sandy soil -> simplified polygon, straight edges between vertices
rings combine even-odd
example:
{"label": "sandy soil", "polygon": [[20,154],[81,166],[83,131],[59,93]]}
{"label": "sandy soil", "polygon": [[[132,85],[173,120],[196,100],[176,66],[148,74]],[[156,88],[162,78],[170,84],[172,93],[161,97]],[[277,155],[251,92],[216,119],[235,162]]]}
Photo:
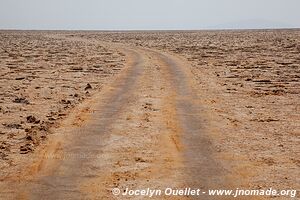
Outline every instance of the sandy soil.
{"label": "sandy soil", "polygon": [[[117,187],[121,189],[145,187],[157,188],[172,187],[224,188],[299,189],[299,133],[300,127],[299,104],[300,32],[295,30],[278,31],[162,32],[116,32],[51,32],[1,32],[1,145],[1,195],[7,199],[39,199],[43,197],[50,199],[112,199],[111,189]],[[18,184],[17,189],[12,186]]]}
{"label": "sandy soil", "polygon": [[254,188],[264,188],[269,187],[288,188],[299,187],[299,171],[300,101],[300,30],[281,30],[275,31],[228,31],[178,32],[151,32],[107,33],[91,34],[85,37],[108,41],[132,44],[145,47],[157,49],[180,55],[186,59],[187,63],[191,63],[189,67],[198,82],[198,92],[202,101],[201,106],[206,108],[211,116],[206,120],[210,123],[205,124],[211,134],[217,137],[215,150],[219,152],[219,158],[225,161],[246,179],[247,186]]}
{"label": "sandy soil", "polygon": [[1,71],[0,86],[1,95],[0,104],[0,145],[1,169],[14,165],[14,156],[18,154],[26,154],[34,150],[47,136],[50,132],[49,128],[57,125],[57,121],[65,117],[69,110],[82,101],[101,89],[108,79],[119,72],[122,68],[124,63],[124,55],[114,50],[111,50],[98,44],[86,43],[78,41],[68,41],[61,39],[48,38],[46,34],[35,32],[0,32],[0,57],[1,55],[0,64]]}

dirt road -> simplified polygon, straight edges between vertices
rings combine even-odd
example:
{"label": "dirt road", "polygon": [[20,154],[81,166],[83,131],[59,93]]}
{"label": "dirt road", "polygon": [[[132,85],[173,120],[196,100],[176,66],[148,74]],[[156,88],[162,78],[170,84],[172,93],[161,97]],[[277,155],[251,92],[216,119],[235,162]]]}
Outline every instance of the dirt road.
{"label": "dirt road", "polygon": [[215,159],[211,136],[203,129],[201,124],[206,123],[205,116],[198,101],[197,88],[190,73],[184,63],[177,57],[148,49],[119,45],[114,46],[126,54],[127,58],[127,67],[98,94],[75,109],[50,138],[46,147],[41,147],[30,165],[25,167],[18,173],[3,179],[1,183],[1,199],[128,199],[133,197],[113,196],[111,190],[118,187],[121,191],[127,189],[141,189],[145,188],[162,189],[167,187],[180,188],[188,187],[206,189],[213,187],[222,188],[222,186],[230,184],[226,178],[226,172],[223,166]]}

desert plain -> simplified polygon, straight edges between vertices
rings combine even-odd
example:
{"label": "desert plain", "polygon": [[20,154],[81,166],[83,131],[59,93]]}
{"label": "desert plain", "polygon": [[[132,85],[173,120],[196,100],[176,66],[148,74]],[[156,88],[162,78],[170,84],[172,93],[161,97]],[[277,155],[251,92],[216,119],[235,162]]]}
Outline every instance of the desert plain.
{"label": "desert plain", "polygon": [[[178,188],[191,187],[205,190],[242,188],[249,189],[300,189],[300,146],[300,30],[288,30],[165,31],[100,32],[96,31],[0,31],[0,187],[0,199],[134,199],[134,197],[117,197],[112,195],[111,189],[165,188],[170,187]],[[284,199],[289,197],[271,196],[267,197],[241,197],[241,199]],[[154,197],[158,199],[191,199],[196,197]],[[195,199],[226,199],[231,197],[214,197],[202,196]]]}

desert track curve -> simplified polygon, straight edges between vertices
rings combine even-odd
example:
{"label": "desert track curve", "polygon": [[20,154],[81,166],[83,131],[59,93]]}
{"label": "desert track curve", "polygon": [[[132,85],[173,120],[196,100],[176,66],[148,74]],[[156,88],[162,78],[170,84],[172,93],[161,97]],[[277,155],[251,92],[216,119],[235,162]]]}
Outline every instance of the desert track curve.
{"label": "desert track curve", "polygon": [[[128,188],[145,188],[184,187],[205,188],[225,185],[225,179],[226,173],[222,166],[213,156],[210,136],[203,130],[201,124],[205,122],[201,113],[201,106],[197,101],[198,97],[185,63],[177,57],[165,53],[144,48],[134,47],[118,44],[110,44],[125,53],[128,59],[127,67],[108,85],[98,94],[94,96],[92,101],[83,105],[57,131],[58,138],[49,141],[49,145],[33,166],[40,166],[30,175],[6,180],[0,195],[10,199],[112,199],[111,189],[115,187],[122,189]],[[86,111],[79,124],[74,122],[74,116],[82,115]]]}

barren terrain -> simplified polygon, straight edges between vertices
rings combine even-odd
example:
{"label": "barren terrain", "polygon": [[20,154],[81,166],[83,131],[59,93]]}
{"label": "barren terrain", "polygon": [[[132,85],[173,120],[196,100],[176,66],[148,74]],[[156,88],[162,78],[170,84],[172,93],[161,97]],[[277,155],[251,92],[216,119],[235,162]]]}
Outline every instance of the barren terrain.
{"label": "barren terrain", "polygon": [[0,82],[1,92],[0,122],[1,144],[1,167],[7,167],[14,164],[9,154],[26,154],[32,151],[40,142],[46,138],[49,133],[49,127],[54,125],[56,121],[64,117],[70,108],[79,103],[103,87],[107,79],[117,73],[123,66],[124,57],[121,53],[107,49],[100,45],[89,44],[78,41],[69,41],[58,39],[48,38],[43,34],[32,32],[1,32],[0,42],[1,50],[1,58],[0,62],[1,72],[1,78]]}
{"label": "barren terrain", "polygon": [[[237,188],[260,189],[299,189],[300,83],[300,30],[263,30],[257,31],[139,32],[38,32],[0,31],[0,150],[1,186],[0,199],[113,199],[111,189],[116,187],[123,190],[129,187],[133,189],[141,188],[190,187],[204,189],[233,189]],[[274,195],[272,198],[285,199]],[[199,199],[210,199],[204,196]]]}

